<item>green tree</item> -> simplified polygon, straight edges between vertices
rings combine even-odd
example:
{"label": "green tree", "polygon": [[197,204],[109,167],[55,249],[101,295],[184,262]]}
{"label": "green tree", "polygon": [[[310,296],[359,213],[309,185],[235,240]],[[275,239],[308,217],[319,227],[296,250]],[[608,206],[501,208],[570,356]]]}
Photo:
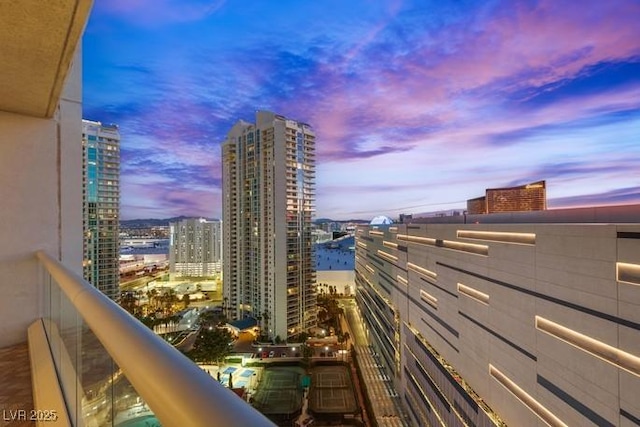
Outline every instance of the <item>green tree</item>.
{"label": "green tree", "polygon": [[139,301],[135,293],[127,292],[120,300],[120,306],[132,315],[137,317],[140,313]]}
{"label": "green tree", "polygon": [[147,295],[151,309],[150,311],[155,311],[157,307],[157,301],[158,293],[156,289],[152,289],[147,292]]}
{"label": "green tree", "polygon": [[162,295],[161,300],[163,311],[165,315],[173,315],[173,306],[176,301],[177,303],[177,295],[173,289],[169,289],[166,293]]}
{"label": "green tree", "polygon": [[213,329],[203,328],[200,332],[195,342],[192,350],[187,354],[193,361],[208,364],[218,364],[231,353],[233,338],[230,332],[226,329],[211,328]]}
{"label": "green tree", "polygon": [[318,312],[318,319],[319,323],[324,323],[327,319],[328,314],[326,310],[322,309],[321,308]]}

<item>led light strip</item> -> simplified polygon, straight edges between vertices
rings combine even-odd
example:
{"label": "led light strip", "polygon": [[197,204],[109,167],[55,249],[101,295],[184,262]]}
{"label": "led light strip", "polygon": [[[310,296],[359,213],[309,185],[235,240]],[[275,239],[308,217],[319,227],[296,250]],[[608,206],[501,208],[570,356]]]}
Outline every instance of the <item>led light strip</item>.
{"label": "led light strip", "polygon": [[530,245],[534,245],[536,240],[536,234],[534,233],[499,232],[464,230],[457,230],[457,237],[461,238],[508,243]]}
{"label": "led light strip", "polygon": [[472,288],[460,283],[457,283],[457,289],[459,293],[475,300],[483,304],[488,305],[489,303],[489,295]]}
{"label": "led light strip", "polygon": [[386,247],[393,249],[397,249],[398,245],[395,243],[387,241],[383,241],[383,245]]}
{"label": "led light strip", "polygon": [[539,316],[535,316],[535,325],[537,329],[592,355],[600,359],[632,374],[640,377],[640,357],[624,351],[604,343],[588,336],[572,330],[561,325],[546,319]]}
{"label": "led light strip", "polygon": [[363,248],[366,249],[367,247],[367,246],[364,242],[358,241],[357,244],[358,246]]}
{"label": "led light strip", "polygon": [[367,264],[366,266],[365,264],[365,267],[369,272],[373,274],[374,272],[375,274],[375,270]]}
{"label": "led light strip", "polygon": [[431,238],[422,237],[407,235],[402,235],[398,234],[397,237],[398,240],[430,246],[441,247],[447,249],[465,252],[473,254],[487,256],[490,248],[486,245],[460,242],[448,240],[439,240]]}
{"label": "led light strip", "polygon": [[370,230],[369,233],[369,235],[373,235],[382,236],[384,235],[384,232],[380,231]]}
{"label": "led light strip", "polygon": [[403,284],[404,286],[408,286],[408,280],[405,278],[399,275],[397,275],[397,281]]}
{"label": "led light strip", "polygon": [[489,364],[489,369],[490,375],[511,393],[530,410],[549,426],[554,427],[568,427],[568,425],[561,420],[555,415],[531,396],[514,382],[497,369],[493,365]]}
{"label": "led light strip", "polygon": [[438,307],[437,302],[437,298],[436,298],[425,291],[424,290],[420,290],[420,296],[422,300],[426,302],[433,307],[436,308]]}
{"label": "led light strip", "polygon": [[443,247],[447,249],[455,250],[484,256],[488,255],[488,251],[489,247],[485,245],[476,244],[459,242],[454,241],[444,240],[443,243]]}
{"label": "led light strip", "polygon": [[438,274],[434,272],[424,268],[412,263],[408,262],[407,264],[407,268],[417,273],[429,278],[436,279]]}
{"label": "led light strip", "polygon": [[422,244],[433,246],[435,246],[436,242],[436,239],[423,237],[414,236],[402,234],[398,234],[396,239],[400,240],[412,242]]}
{"label": "led light strip", "polygon": [[390,261],[396,262],[398,259],[398,257],[387,253],[381,250],[377,250],[378,255]]}
{"label": "led light strip", "polygon": [[398,229],[398,227],[390,227],[388,228],[389,232],[393,233],[397,233]]}
{"label": "led light strip", "polygon": [[616,275],[617,281],[629,284],[636,285],[640,285],[640,265],[636,264],[625,263],[617,262],[616,265]]}

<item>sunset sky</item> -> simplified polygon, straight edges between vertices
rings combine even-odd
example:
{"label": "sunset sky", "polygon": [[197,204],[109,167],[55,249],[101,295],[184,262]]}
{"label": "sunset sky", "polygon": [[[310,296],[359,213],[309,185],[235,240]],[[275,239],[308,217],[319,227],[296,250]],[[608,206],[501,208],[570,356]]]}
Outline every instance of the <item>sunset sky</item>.
{"label": "sunset sky", "polygon": [[466,199],[482,196],[485,188],[509,186],[546,179],[550,207],[640,203],[640,1],[593,0],[489,1],[277,0],[232,1],[180,0],[96,0],[83,41],[84,118],[118,124],[122,135],[121,218],[164,218],[179,215],[221,217],[221,143],[236,120],[254,121],[256,109],[269,110],[310,124],[317,133],[317,217],[347,219],[464,208]]}

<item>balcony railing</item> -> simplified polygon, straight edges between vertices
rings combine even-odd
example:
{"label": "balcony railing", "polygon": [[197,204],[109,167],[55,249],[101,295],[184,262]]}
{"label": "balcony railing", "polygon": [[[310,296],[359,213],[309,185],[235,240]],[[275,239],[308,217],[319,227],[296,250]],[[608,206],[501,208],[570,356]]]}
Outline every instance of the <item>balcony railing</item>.
{"label": "balcony railing", "polygon": [[74,426],[115,426],[136,420],[151,425],[187,427],[222,426],[274,426],[271,421],[211,377],[195,364],[75,273],[44,252],[38,252],[37,256],[43,266],[44,296],[44,329],[70,424]]}

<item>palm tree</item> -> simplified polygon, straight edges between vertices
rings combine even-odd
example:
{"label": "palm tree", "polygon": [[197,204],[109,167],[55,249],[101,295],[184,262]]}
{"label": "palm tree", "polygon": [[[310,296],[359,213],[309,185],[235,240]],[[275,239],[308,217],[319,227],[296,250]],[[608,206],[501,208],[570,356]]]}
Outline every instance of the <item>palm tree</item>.
{"label": "palm tree", "polygon": [[147,296],[149,301],[149,305],[150,305],[152,309],[151,311],[155,311],[157,304],[157,300],[158,292],[156,289],[152,289],[148,291],[147,292]]}
{"label": "palm tree", "polygon": [[318,312],[318,317],[319,323],[323,323],[326,321],[327,317],[327,311],[323,309],[320,309]]}

